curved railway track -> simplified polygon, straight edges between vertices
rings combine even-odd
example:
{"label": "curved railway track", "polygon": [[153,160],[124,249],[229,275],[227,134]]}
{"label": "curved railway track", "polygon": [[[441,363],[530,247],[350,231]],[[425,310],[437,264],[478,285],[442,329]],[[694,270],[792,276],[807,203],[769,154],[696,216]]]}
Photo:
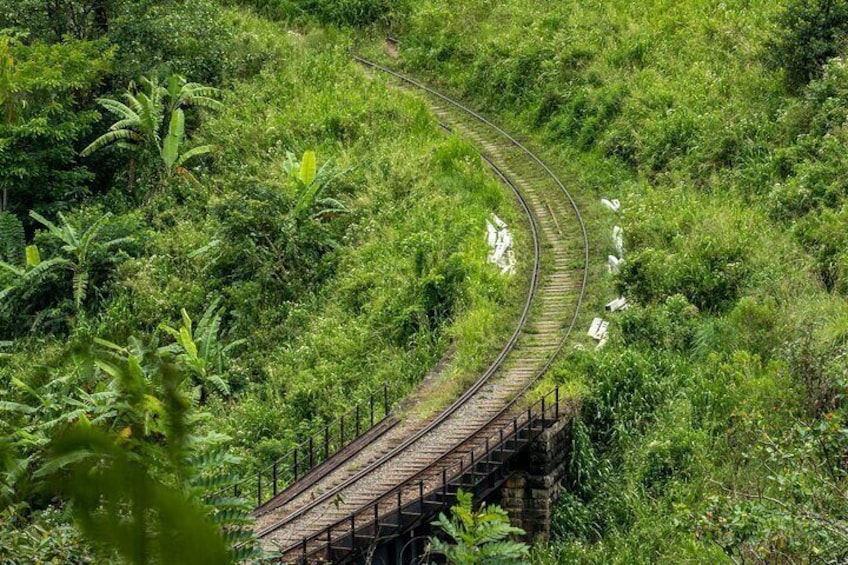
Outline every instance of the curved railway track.
{"label": "curved railway track", "polygon": [[424,511],[424,492],[446,484],[446,479],[465,469],[465,458],[470,452],[474,469],[474,449],[489,448],[489,439],[508,424],[525,393],[546,373],[565,344],[577,320],[587,285],[589,250],[586,228],[575,200],[554,172],[521,142],[473,110],[423,84],[355,55],[354,59],[374,72],[385,74],[411,89],[423,92],[442,126],[473,143],[499,179],[512,189],[529,219],[534,249],[534,261],[527,299],[513,334],[494,362],[460,398],[437,415],[426,418],[409,417],[376,430],[364,441],[343,450],[257,510],[256,532],[264,548],[281,552],[283,561],[320,561],[332,555],[335,528],[350,519],[354,546],[357,538],[355,520],[366,508],[373,517],[374,540],[382,520],[379,501],[397,503],[398,526],[404,521],[400,507],[418,494]]}

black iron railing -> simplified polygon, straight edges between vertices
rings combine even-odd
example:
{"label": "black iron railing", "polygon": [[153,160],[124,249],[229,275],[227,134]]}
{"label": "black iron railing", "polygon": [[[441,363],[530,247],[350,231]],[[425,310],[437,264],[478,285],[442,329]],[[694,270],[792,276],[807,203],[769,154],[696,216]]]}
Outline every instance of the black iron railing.
{"label": "black iron railing", "polygon": [[[358,511],[303,539],[283,552],[279,562],[289,563],[342,562],[358,552],[398,536],[432,519],[437,513],[453,504],[459,488],[472,493],[476,499],[484,497],[499,487],[509,475],[508,461],[559,419],[563,408],[558,386],[511,419],[503,426],[463,454],[458,463],[447,464],[426,479],[415,479],[405,482]],[[457,450],[448,455],[457,455]]]}
{"label": "black iron railing", "polygon": [[324,462],[364,435],[375,426],[384,422],[391,414],[392,407],[388,385],[384,385],[380,393],[373,393],[364,401],[358,404],[338,418],[325,425],[322,430],[305,440],[278,459],[257,471],[239,478],[230,486],[214,494],[222,494],[228,490],[237,497],[250,495],[258,508],[265,504]]}

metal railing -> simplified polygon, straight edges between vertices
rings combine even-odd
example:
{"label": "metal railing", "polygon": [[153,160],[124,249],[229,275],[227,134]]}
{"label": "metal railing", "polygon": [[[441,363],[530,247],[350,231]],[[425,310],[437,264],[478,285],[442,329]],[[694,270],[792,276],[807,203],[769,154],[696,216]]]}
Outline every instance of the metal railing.
{"label": "metal railing", "polygon": [[386,383],[380,393],[372,393],[367,399],[324,426],[322,430],[297,445],[284,455],[261,469],[244,477],[239,477],[233,484],[214,494],[218,495],[229,491],[238,498],[250,494],[257,508],[267,503],[321,464],[349,446],[376,426],[385,422],[392,412],[392,405],[389,395],[389,388]]}
{"label": "metal railing", "polygon": [[[455,502],[457,490],[461,489],[472,493],[478,499],[487,496],[505,481],[509,473],[508,463],[515,454],[559,420],[562,413],[562,401],[558,386],[511,419],[462,455],[458,463],[445,464],[428,479],[415,479],[405,482],[359,510],[311,535],[284,550],[279,562],[290,563],[341,562],[363,550],[396,537],[422,524]],[[462,452],[462,446],[443,457],[440,461]]]}

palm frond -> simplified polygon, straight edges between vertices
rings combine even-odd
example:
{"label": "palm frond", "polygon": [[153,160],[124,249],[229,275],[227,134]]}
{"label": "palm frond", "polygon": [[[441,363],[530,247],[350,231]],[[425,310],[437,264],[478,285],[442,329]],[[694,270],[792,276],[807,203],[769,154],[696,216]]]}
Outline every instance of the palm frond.
{"label": "palm frond", "polygon": [[134,145],[141,141],[142,137],[138,132],[127,129],[122,129],[115,131],[109,131],[98,138],[87,147],[80,152],[81,157],[86,157],[99,150],[111,144],[117,144],[121,142],[135,142]]}
{"label": "palm frond", "polygon": [[180,155],[176,163],[175,164],[177,167],[182,166],[187,162],[193,158],[212,153],[216,148],[212,145],[203,145],[191,149]]}
{"label": "palm frond", "polygon": [[122,120],[133,121],[138,121],[139,117],[137,112],[122,102],[108,98],[98,98],[97,103],[111,113],[117,116]]}

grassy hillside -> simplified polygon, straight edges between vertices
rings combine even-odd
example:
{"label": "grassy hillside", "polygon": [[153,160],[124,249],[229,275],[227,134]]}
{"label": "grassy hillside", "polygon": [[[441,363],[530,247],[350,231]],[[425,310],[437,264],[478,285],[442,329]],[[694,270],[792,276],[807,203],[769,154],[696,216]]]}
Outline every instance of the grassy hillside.
{"label": "grassy hillside", "polygon": [[[61,120],[77,119],[78,129],[47,141],[64,149],[62,153],[25,154],[23,141],[2,156],[34,161],[45,171],[41,177],[17,176],[2,186],[12,188],[1,214],[0,329],[4,352],[0,367],[0,470],[0,554],[21,562],[44,559],[83,563],[102,558],[149,559],[139,547],[118,541],[135,533],[109,531],[109,510],[99,507],[100,496],[147,505],[129,514],[136,520],[170,519],[181,496],[226,532],[243,530],[244,505],[208,495],[240,474],[265,465],[387,383],[392,401],[399,400],[453,344],[449,378],[464,379],[492,357],[518,313],[530,261],[522,260],[517,274],[507,277],[487,261],[485,222],[494,212],[513,226],[520,258],[528,240],[514,197],[490,175],[476,153],[459,139],[444,135],[419,99],[389,94],[348,58],[345,35],[330,31],[295,31],[213,3],[155,2],[140,17],[131,3],[117,5],[109,32],[59,44],[39,12],[13,12],[13,24],[37,37],[32,44],[6,39],[11,84],[26,102],[8,113],[4,132],[34,131],[27,112],[57,115],[46,106],[58,88],[69,95]],[[158,541],[165,527],[150,525],[147,542],[169,558],[211,563],[211,553],[182,556]],[[175,535],[212,535],[200,514],[177,514]],[[130,128],[123,145],[83,150],[115,121],[115,129]],[[167,102],[149,131],[130,115],[158,96]],[[73,84],[56,86],[44,53],[56,67],[86,64]],[[33,190],[47,177],[61,176],[51,168],[74,171],[74,189],[56,185],[54,192]],[[163,54],[159,17],[192,23],[169,37],[171,52]],[[141,63],[150,81],[137,81],[125,92],[124,72]],[[173,70],[218,87],[213,91],[168,78]],[[168,164],[168,143],[178,143],[178,156],[198,147],[198,156]],[[201,88],[179,107],[170,82],[181,88]],[[135,461],[142,476],[129,483],[122,457]],[[98,103],[96,96],[128,104],[118,122],[110,113],[117,103]],[[73,483],[75,473],[101,473],[100,480]],[[160,499],[138,486],[177,491]],[[195,41],[200,26],[208,45],[202,49]],[[86,541],[68,524],[73,516]],[[108,518],[90,523],[98,511]]]}
{"label": "grassy hillside", "polygon": [[[395,22],[393,32],[402,41],[398,65],[455,93],[549,148],[556,163],[589,196],[622,198],[620,221],[626,236],[626,264],[613,283],[635,306],[614,318],[613,343],[601,353],[573,353],[561,362],[554,378],[587,391],[582,420],[575,430],[569,486],[555,518],[553,545],[537,547],[537,562],[653,563],[658,562],[773,562],[840,561],[848,550],[844,527],[848,507],[843,496],[846,417],[842,400],[848,343],[844,234],[847,192],[843,184],[844,62],[825,58],[838,53],[838,41],[824,41],[845,31],[838,2],[826,19],[814,3],[684,2],[539,2],[470,2],[427,1],[411,4],[406,15]],[[812,56],[801,62],[780,57],[790,50]]]}
{"label": "grassy hillside", "polygon": [[[831,0],[644,2],[380,0],[55,0],[0,0],[0,509],[0,562],[229,562],[253,556],[246,501],[209,495],[242,471],[265,463],[387,381],[398,399],[454,344],[450,377],[459,381],[480,367],[515,314],[525,274],[506,279],[485,261],[484,221],[494,211],[518,230],[519,245],[527,244],[514,203],[462,140],[444,136],[420,99],[391,95],[348,59],[351,44],[465,99],[534,143],[574,189],[594,224],[624,227],[626,252],[621,274],[593,280],[595,292],[623,293],[633,307],[612,317],[612,339],[603,351],[567,351],[550,377],[583,395],[581,419],[575,423],[566,492],[557,508],[552,542],[534,547],[535,563],[845,562],[848,549],[845,386],[848,381],[848,185],[844,182],[848,68],[841,57],[848,32],[848,2]],[[593,233],[592,249],[601,257],[612,249],[608,226]],[[386,31],[402,40],[398,60],[383,53]],[[599,205],[600,197],[620,197],[623,208],[615,218]]]}

